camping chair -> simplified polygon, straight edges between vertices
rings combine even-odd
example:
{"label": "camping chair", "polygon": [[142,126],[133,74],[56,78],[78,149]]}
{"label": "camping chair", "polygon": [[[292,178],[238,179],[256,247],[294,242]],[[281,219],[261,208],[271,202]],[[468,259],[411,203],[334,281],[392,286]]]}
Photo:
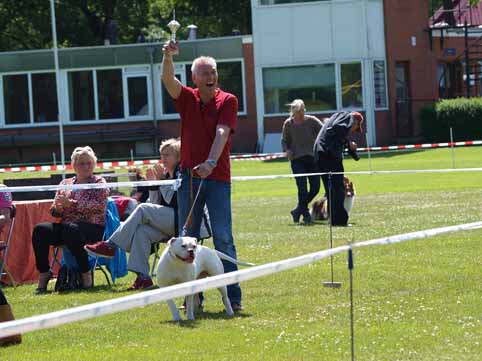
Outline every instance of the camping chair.
{"label": "camping chair", "polygon": [[[104,275],[110,288],[115,282],[116,278],[127,275],[127,268],[126,253],[122,249],[118,248],[113,258],[109,259],[102,257],[89,255],[89,262],[91,267],[92,279],[94,284],[94,274],[95,270],[100,270]],[[106,220],[105,225],[104,240],[108,239],[113,232],[119,227],[120,223],[118,210],[115,201],[109,196],[107,203]],[[60,266],[66,264],[74,268],[77,267],[77,263],[71,252],[65,247],[61,246],[54,249],[54,256],[50,268],[52,273],[53,266],[57,263]],[[61,260],[58,256],[59,249],[63,250]]]}
{"label": "camping chair", "polygon": [[[212,236],[212,232],[210,220],[208,210],[207,212],[207,207],[204,207],[204,211],[203,218],[201,223],[200,232],[200,236],[197,243],[203,244],[204,240],[208,239]],[[151,254],[155,254],[151,268],[151,276],[153,279],[156,275],[156,264],[160,257],[159,250],[160,252],[160,245],[168,242],[170,238],[159,240],[159,241],[151,245]]]}
{"label": "camping chair", "polygon": [[6,240],[5,242],[0,241],[0,280],[6,274],[11,280],[14,287],[16,287],[16,283],[13,277],[8,270],[5,264],[6,263],[6,259],[8,252],[9,245],[13,231],[14,226],[15,222],[16,210],[15,205],[11,205],[10,214],[11,221]]}

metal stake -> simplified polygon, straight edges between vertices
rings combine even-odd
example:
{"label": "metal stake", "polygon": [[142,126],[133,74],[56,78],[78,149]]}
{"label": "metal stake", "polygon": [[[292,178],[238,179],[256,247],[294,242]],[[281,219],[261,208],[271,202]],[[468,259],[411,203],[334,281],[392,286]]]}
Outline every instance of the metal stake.
{"label": "metal stake", "polygon": [[453,129],[454,128],[450,127],[450,142],[451,152],[452,164],[452,168],[455,169],[455,162],[454,145],[453,133]]}
{"label": "metal stake", "polygon": [[348,265],[349,271],[350,293],[350,322],[351,344],[351,360],[354,361],[355,359],[355,347],[354,320],[354,316],[353,293],[353,271],[354,267],[352,247],[350,242],[350,247],[348,251]]}
{"label": "metal stake", "polygon": [[[333,225],[332,224],[332,174],[333,173],[329,172],[328,177],[328,189],[329,217],[329,223],[330,245],[330,249],[334,248],[333,247],[332,230]],[[331,271],[331,281],[327,281],[323,282],[323,286],[325,287],[334,288],[340,288],[341,286],[341,282],[334,282],[334,272],[333,259],[333,255],[330,255]]]}

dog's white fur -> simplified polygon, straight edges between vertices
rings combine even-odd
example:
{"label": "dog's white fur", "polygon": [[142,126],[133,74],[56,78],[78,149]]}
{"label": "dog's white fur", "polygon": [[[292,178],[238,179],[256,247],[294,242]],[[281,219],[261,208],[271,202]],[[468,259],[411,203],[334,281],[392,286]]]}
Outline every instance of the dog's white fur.
{"label": "dog's white fur", "polygon": [[[219,275],[224,273],[223,265],[220,258],[224,259],[237,264],[246,265],[253,265],[249,263],[240,262],[222,253],[204,246],[197,244],[197,239],[192,237],[178,237],[169,240],[166,248],[160,257],[157,267],[157,282],[159,287],[164,287],[180,283],[194,280],[202,277]],[[222,296],[222,300],[225,307],[226,313],[230,316],[234,314],[230,301],[227,295],[227,290],[226,285],[218,288]],[[194,320],[194,295],[190,295],[186,297],[186,317],[190,320]],[[172,300],[168,300],[168,302],[174,321],[181,321],[181,316],[176,306]]]}
{"label": "dog's white fur", "polygon": [[[315,201],[312,205],[310,210],[310,214],[313,220],[327,220],[329,217],[329,213],[326,196]],[[349,215],[353,207],[355,199],[355,187],[353,183],[345,176],[343,180],[345,193],[344,206],[345,209],[348,214]]]}

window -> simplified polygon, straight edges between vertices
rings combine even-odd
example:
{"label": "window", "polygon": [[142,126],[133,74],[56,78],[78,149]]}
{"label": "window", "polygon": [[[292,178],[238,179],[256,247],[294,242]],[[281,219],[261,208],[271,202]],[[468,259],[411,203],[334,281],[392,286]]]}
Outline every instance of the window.
{"label": "window", "polygon": [[[231,62],[217,62],[218,80],[218,84],[220,88],[224,91],[228,92],[235,95],[238,99],[238,111],[244,111],[243,83],[242,66],[241,61],[235,61]],[[186,66],[186,73],[187,85],[191,87],[195,87],[192,81],[192,75],[190,66]]]}
{"label": "window", "polygon": [[300,98],[304,100],[306,107],[309,111],[325,111],[337,109],[336,96],[335,64],[330,64],[324,64],[294,67],[270,68],[263,69],[263,82],[265,98],[265,113],[284,113],[288,111],[286,104],[290,103],[293,99]]}
{"label": "window", "polygon": [[361,67],[361,63],[355,63],[341,64],[340,68],[341,70],[341,74],[342,108],[362,108],[363,106],[362,72]]}
{"label": "window", "polygon": [[6,124],[15,124],[30,123],[29,87],[28,84],[28,74],[21,74],[19,75],[9,75],[3,76],[3,81],[5,112],[5,120]]}
{"label": "window", "polygon": [[98,96],[99,118],[102,119],[117,119],[124,118],[124,103],[122,79],[122,71],[119,69],[112,69],[108,70],[97,70],[97,88]]}
{"label": "window", "polygon": [[241,62],[238,61],[234,62],[217,62],[218,78],[219,87],[223,90],[230,93],[234,94],[238,99],[238,111],[243,111],[244,109],[243,85],[242,66]]}
{"label": "window", "polygon": [[[177,112],[174,102],[169,94],[166,89],[163,83],[162,82],[162,77],[161,79],[162,92],[163,106],[163,114],[176,114]],[[179,74],[175,74],[176,78],[181,81],[181,75]]]}
{"label": "window", "polygon": [[93,75],[93,71],[77,71],[68,73],[68,81],[70,105],[70,118],[72,121],[93,120],[95,119],[94,90]]}
{"label": "window", "polygon": [[375,108],[386,108],[387,106],[386,82],[385,61],[381,60],[375,60],[373,63],[374,85],[375,97]]}
{"label": "window", "polygon": [[33,109],[34,123],[56,122],[58,119],[58,106],[57,97],[56,78],[55,73],[41,73],[37,74],[32,74],[32,87]]}
{"label": "window", "polygon": [[144,116],[149,114],[147,80],[147,76],[132,76],[127,78],[128,97],[129,103],[129,116]]}

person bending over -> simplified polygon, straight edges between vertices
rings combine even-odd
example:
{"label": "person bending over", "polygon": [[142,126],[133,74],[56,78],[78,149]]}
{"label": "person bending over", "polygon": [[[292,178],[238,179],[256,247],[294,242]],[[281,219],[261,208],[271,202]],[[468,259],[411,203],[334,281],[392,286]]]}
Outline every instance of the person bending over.
{"label": "person bending over", "polygon": [[[295,99],[290,105],[290,116],[283,124],[281,141],[283,150],[290,161],[293,174],[314,173],[318,171],[317,165],[314,161],[313,148],[315,140],[322,126],[322,122],[314,116],[305,115],[305,105],[302,99]],[[301,176],[295,178],[298,192],[298,200],[297,207],[290,211],[294,222],[298,224],[301,214],[303,218],[305,224],[313,223],[308,208],[309,204],[319,192],[320,186],[320,176]],[[309,192],[307,185],[307,180],[309,184]]]}
{"label": "person bending over", "polygon": [[348,134],[359,133],[363,132],[363,116],[357,112],[339,112],[332,115],[329,119],[325,121],[316,139],[314,147],[315,160],[318,164],[320,172],[325,173],[340,173],[331,175],[331,189],[330,191],[329,174],[322,175],[323,182],[326,194],[328,198],[328,208],[331,214],[331,224],[334,226],[348,226],[348,214],[344,207],[345,191],[343,181],[344,173],[343,160],[343,153],[345,146],[348,147],[349,152],[355,160],[359,159],[356,152],[357,146],[355,142],[348,139]]}
{"label": "person bending over", "polygon": [[[101,189],[89,189],[57,190],[51,209],[51,214],[61,220],[57,223],[43,223],[36,225],[33,231],[32,241],[36,262],[36,266],[40,274],[36,294],[45,293],[50,278],[49,251],[50,246],[66,246],[75,258],[81,272],[83,288],[92,288],[92,278],[88,256],[83,247],[88,243],[93,243],[103,238],[105,223],[108,188]],[[75,176],[61,181],[59,185],[71,185],[91,183],[106,183],[104,178],[92,174],[98,159],[90,146],[75,148],[71,156],[71,163],[75,172]]]}
{"label": "person bending over", "polygon": [[[129,290],[149,289],[153,287],[153,282],[149,274],[149,258],[152,244],[172,237],[177,235],[177,199],[176,192],[169,186],[155,186],[150,188],[149,193],[148,203],[141,203],[111,236],[108,240],[84,246],[87,252],[95,255],[110,258],[115,255],[115,246],[129,252],[128,269],[138,275]],[[161,163],[147,169],[146,176],[148,180],[172,179],[176,177],[180,156],[180,140],[170,139],[163,142],[160,147]]]}

